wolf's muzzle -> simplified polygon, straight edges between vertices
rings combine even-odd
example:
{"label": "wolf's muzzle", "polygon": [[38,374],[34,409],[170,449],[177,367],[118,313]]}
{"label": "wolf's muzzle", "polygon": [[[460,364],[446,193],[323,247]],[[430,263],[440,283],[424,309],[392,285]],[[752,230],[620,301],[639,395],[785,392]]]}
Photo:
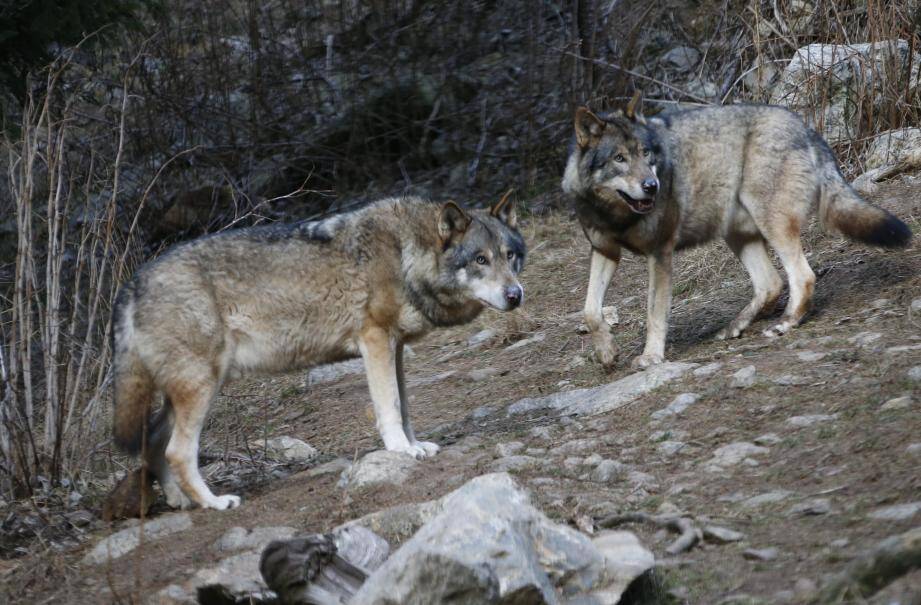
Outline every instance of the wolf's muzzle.
{"label": "wolf's muzzle", "polygon": [[653,178],[647,178],[642,182],[641,187],[644,193],[648,195],[653,195],[657,192],[659,185],[658,180]]}
{"label": "wolf's muzzle", "polygon": [[518,285],[505,288],[505,298],[511,310],[517,307],[521,304],[523,297],[523,289]]}

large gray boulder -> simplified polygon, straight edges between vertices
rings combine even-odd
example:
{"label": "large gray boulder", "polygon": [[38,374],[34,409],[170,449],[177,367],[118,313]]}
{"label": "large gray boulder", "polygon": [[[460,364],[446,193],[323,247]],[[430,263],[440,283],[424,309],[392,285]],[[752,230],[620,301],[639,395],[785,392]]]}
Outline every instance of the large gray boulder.
{"label": "large gray boulder", "polygon": [[366,581],[350,602],[355,605],[372,605],[446,603],[559,603],[576,599],[581,603],[617,603],[629,583],[650,569],[654,563],[653,556],[636,539],[619,532],[596,543],[577,531],[551,521],[531,504],[529,496],[504,472],[477,477],[439,501],[440,512],[428,521]]}
{"label": "large gray boulder", "polygon": [[918,89],[921,54],[915,53],[912,58],[908,42],[900,39],[849,45],[813,44],[798,49],[785,69],[772,93],[771,103],[783,105],[799,113],[832,144],[856,137],[860,110],[868,105],[874,109],[881,109],[888,87],[902,77],[911,62],[907,85],[913,89]]}

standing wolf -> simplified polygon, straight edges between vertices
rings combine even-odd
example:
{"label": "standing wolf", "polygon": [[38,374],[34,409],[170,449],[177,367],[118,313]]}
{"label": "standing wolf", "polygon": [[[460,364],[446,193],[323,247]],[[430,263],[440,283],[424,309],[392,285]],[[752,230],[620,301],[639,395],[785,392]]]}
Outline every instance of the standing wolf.
{"label": "standing wolf", "polygon": [[[132,454],[144,449],[149,469],[162,485],[170,506],[189,506],[191,501],[204,508],[225,509],[240,504],[238,495],[215,496],[202,480],[197,463],[199,438],[209,405],[225,380],[246,374],[297,369],[359,356],[363,357],[378,428],[386,449],[423,457],[437,453],[437,444],[417,441],[410,423],[403,368],[403,346],[435,328],[470,322],[487,306],[509,311],[522,303],[523,291],[516,278],[525,260],[525,243],[516,228],[516,212],[507,195],[488,211],[467,211],[452,202],[437,204],[416,198],[386,199],[360,210],[319,221],[249,228],[206,237],[179,246],[144,267],[121,289],[114,309],[114,442]],[[157,414],[150,414],[159,392],[165,393],[165,404]]]}
{"label": "standing wolf", "polygon": [[635,369],[663,362],[671,288],[673,252],[721,236],[744,265],[754,285],[754,298],[717,338],[738,337],[761,312],[771,312],[781,292],[782,282],[768,255],[768,243],[777,253],[789,280],[789,301],[779,322],[764,332],[769,336],[784,334],[799,323],[809,307],[816,278],[803,253],[800,234],[804,221],[815,208],[823,226],[865,243],[887,247],[906,246],[912,235],[908,227],[893,215],[864,201],[845,181],[826,142],[790,111],[772,106],[728,106],[694,109],[646,119],[636,111],[637,95],[624,110],[600,116],[582,107],[575,113],[575,139],[562,182],[563,190],[574,197],[576,213],[592,248],[589,283],[584,313],[600,362],[609,367],[617,360],[613,340],[601,313],[603,298],[624,249],[648,257],[649,281],[647,332],[644,352],[631,363]]}

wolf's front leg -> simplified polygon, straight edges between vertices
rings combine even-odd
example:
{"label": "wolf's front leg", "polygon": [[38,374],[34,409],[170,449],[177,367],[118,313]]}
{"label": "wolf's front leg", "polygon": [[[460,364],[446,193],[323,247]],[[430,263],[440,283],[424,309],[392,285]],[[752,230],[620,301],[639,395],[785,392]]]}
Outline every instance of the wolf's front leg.
{"label": "wolf's front leg", "polygon": [[364,330],[359,339],[359,348],[365,364],[368,384],[376,419],[376,424],[387,450],[407,453],[417,458],[423,458],[428,454],[421,445],[413,445],[404,430],[401,409],[399,386],[397,376],[397,341],[385,329],[372,327]]}
{"label": "wolf's front leg", "polygon": [[403,429],[407,438],[412,445],[420,447],[425,451],[427,456],[434,456],[441,448],[433,442],[417,441],[410,419],[408,406],[409,400],[406,392],[403,359],[404,347],[403,343],[397,343],[396,348],[396,373],[400,403],[400,409]]}
{"label": "wolf's front leg", "polygon": [[598,360],[604,367],[609,369],[613,367],[617,359],[617,353],[612,336],[610,332],[610,327],[604,319],[602,310],[605,293],[618,265],[619,253],[614,260],[593,249],[591,259],[589,280],[584,310],[584,317],[586,325],[591,333],[596,356]]}
{"label": "wolf's front leg", "polygon": [[663,362],[668,319],[670,309],[671,295],[672,249],[658,251],[648,257],[649,276],[649,286],[647,312],[647,330],[645,347],[642,355],[634,359],[631,365],[634,369],[643,369]]}

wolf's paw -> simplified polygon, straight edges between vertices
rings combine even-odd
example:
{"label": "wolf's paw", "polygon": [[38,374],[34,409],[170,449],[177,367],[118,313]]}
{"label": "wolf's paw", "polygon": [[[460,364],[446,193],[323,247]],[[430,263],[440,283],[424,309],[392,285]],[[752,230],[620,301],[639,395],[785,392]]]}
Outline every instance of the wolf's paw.
{"label": "wolf's paw", "polygon": [[617,349],[615,349],[613,345],[607,345],[609,346],[595,347],[595,357],[605,370],[613,370],[615,365],[617,365]]}
{"label": "wolf's paw", "polygon": [[426,451],[422,446],[421,442],[416,442],[416,444],[394,447],[385,448],[389,451],[404,453],[409,455],[419,460],[420,460],[426,457]]}
{"label": "wolf's paw", "polygon": [[215,496],[214,499],[203,506],[202,508],[220,510],[225,510],[238,507],[241,503],[241,497],[234,495]]}
{"label": "wolf's paw", "polygon": [[193,501],[184,494],[176,483],[171,483],[162,486],[165,494],[168,506],[177,509],[187,510],[193,507]]}
{"label": "wolf's paw", "polygon": [[663,355],[643,354],[633,359],[631,363],[631,368],[635,370],[641,370],[657,364],[663,363],[664,359]]}
{"label": "wolf's paw", "polygon": [[740,337],[742,333],[741,329],[732,326],[728,326],[718,331],[714,337],[716,341],[721,341]]}
{"label": "wolf's paw", "polygon": [[781,321],[781,322],[767,329],[763,333],[763,335],[769,338],[772,338],[780,336],[788,332],[793,326],[792,322],[786,321]]}
{"label": "wolf's paw", "polygon": [[425,453],[425,457],[431,457],[437,454],[440,449],[440,446],[432,442],[418,441],[414,441],[412,445],[414,447],[418,447],[423,449]]}

